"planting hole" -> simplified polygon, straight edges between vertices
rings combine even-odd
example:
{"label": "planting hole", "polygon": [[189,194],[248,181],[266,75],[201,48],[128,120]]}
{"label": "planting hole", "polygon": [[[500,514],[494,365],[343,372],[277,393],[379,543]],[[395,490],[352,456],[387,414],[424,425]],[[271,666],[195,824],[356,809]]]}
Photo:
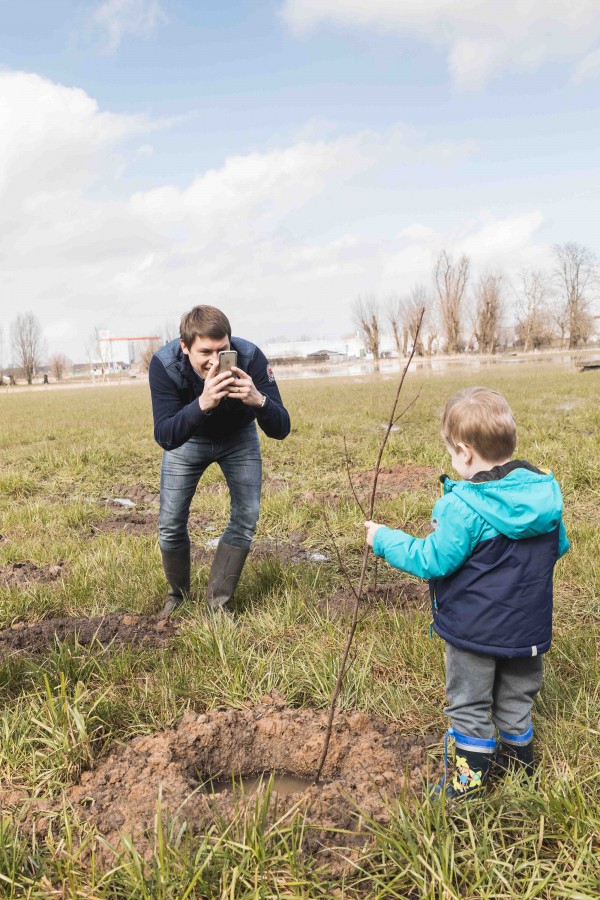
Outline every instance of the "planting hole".
{"label": "planting hole", "polygon": [[269,781],[272,777],[272,792],[282,796],[286,796],[296,793],[305,791],[314,783],[312,778],[285,773],[279,774],[272,772],[264,772],[260,774],[244,775],[233,774],[229,776],[210,779],[206,784],[207,791],[212,794],[219,794],[227,791],[242,795],[247,798],[251,797],[261,790],[266,790],[269,785]]}

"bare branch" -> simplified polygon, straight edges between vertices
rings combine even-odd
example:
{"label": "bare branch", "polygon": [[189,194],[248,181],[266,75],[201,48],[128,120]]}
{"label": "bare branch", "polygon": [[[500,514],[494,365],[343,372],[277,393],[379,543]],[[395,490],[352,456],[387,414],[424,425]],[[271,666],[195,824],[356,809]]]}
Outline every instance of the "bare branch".
{"label": "bare branch", "polygon": [[[318,784],[327,757],[332,731],[336,705],[343,683],[348,658],[357,626],[360,606],[363,595],[365,579],[370,550],[368,543],[365,538],[358,588],[355,592],[355,602],[352,620],[341,659],[335,686],[331,696],[323,747],[315,775],[314,783]],[[373,478],[373,483],[369,506],[369,520],[373,514],[379,473],[381,465],[381,460],[390,435],[403,385],[411,362],[415,352],[414,343],[412,350],[403,370],[387,425],[385,433],[380,446]],[[416,336],[418,338],[425,311],[423,307]],[[346,572],[346,567],[342,566]]]}
{"label": "bare branch", "polygon": [[351,474],[350,469],[349,459],[346,436],[344,435],[343,439],[344,443],[344,447],[345,461],[348,479],[354,498],[363,516],[367,516],[366,515],[365,511],[358,497],[353,483]]}

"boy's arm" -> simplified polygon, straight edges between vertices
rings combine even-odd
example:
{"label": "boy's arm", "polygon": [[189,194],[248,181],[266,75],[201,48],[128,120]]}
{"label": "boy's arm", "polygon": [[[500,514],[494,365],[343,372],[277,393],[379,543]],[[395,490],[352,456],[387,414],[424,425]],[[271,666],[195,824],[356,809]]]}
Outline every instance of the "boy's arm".
{"label": "boy's arm", "polygon": [[451,496],[447,496],[438,501],[434,507],[432,517],[434,531],[424,539],[413,537],[400,530],[391,529],[383,526],[376,530],[373,539],[373,549],[376,555],[383,557],[391,565],[409,573],[425,579],[444,577],[459,569],[471,555],[485,528],[485,524],[482,519],[461,501]]}

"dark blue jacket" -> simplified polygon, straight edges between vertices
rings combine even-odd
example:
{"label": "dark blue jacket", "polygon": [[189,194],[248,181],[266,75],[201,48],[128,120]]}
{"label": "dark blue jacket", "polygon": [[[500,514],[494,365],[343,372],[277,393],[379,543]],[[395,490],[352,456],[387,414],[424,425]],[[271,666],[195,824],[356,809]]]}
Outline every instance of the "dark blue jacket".
{"label": "dark blue jacket", "polygon": [[555,562],[569,547],[562,519],[562,498],[560,489],[552,474],[547,474],[525,462],[514,461],[478,475],[471,480],[455,482],[443,476],[444,496],[435,504],[432,515],[433,532],[426,539],[417,539],[401,531],[382,527],[375,532],[373,550],[395,567],[430,580],[434,629],[443,639],[460,648],[498,657],[524,657],[544,653],[550,648],[552,629],[552,579]]}
{"label": "dark blue jacket", "polygon": [[255,420],[268,437],[283,440],[290,432],[290,418],[284,406],[271,369],[265,356],[256,345],[241,338],[231,337],[231,349],[238,351],[237,366],[251,377],[256,387],[267,399],[263,408],[255,408],[233,399],[223,399],[216,408],[207,413],[201,410],[198,400],[203,391],[205,381],[194,370],[187,355],[182,352],[179,338],[167,343],[152,358],[149,369],[149,377],[154,423],[154,438],[163,449],[172,450],[182,445],[193,436],[198,436],[220,440],[235,434]]}

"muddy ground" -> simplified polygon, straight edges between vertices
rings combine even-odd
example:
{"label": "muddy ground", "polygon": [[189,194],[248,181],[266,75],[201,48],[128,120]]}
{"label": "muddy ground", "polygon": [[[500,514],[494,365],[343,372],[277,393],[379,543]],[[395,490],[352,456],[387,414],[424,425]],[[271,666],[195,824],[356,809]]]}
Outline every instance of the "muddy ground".
{"label": "muddy ground", "polygon": [[[400,611],[407,615],[417,612],[423,612],[430,608],[429,590],[426,582],[418,583],[407,580],[393,583],[385,583],[367,587],[360,602],[361,615],[370,609],[382,604],[389,610],[395,610]],[[336,593],[322,600],[320,606],[323,613],[333,618],[344,618],[352,616],[356,602],[355,595],[348,589]]]}
{"label": "muddy ground", "polygon": [[[391,467],[382,467],[379,473],[377,485],[377,496],[390,496],[399,492],[417,490],[434,484],[440,473],[435,467],[421,465],[399,465]],[[374,473],[372,469],[352,475],[352,482],[359,493],[370,492]]]}
{"label": "muddy ground", "polygon": [[106,614],[89,618],[81,617],[69,617],[50,619],[32,623],[18,623],[7,629],[0,631],[0,661],[10,655],[21,653],[32,655],[44,652],[57,643],[70,642],[84,646],[96,642],[104,647],[129,644],[146,648],[162,647],[171,640],[178,632],[177,620],[163,620],[156,616],[121,614]]}
{"label": "muddy ground", "polygon": [[[392,497],[399,493],[418,490],[435,485],[440,473],[436,468],[422,465],[398,465],[391,467],[384,467],[380,469],[377,486],[377,498],[384,498]],[[302,502],[318,503],[339,501],[353,497],[352,487],[364,508],[368,508],[374,473],[373,469],[359,472],[351,472],[352,488],[348,480],[347,488],[341,490],[337,488],[325,491],[310,489],[301,495]]]}
{"label": "muddy ground", "polygon": [[18,587],[34,583],[47,584],[57,580],[63,573],[65,564],[62,560],[53,565],[45,567],[41,567],[30,561],[20,561],[0,566],[0,587]]}
{"label": "muddy ground", "polygon": [[[215,777],[276,772],[313,778],[323,746],[326,713],[286,708],[283,698],[275,695],[264,698],[260,705],[202,714],[187,712],[176,727],[117,746],[84,773],[79,784],[69,788],[53,802],[30,800],[18,789],[0,796],[2,806],[20,805],[26,828],[35,820],[38,836],[66,801],[79,819],[92,825],[115,847],[123,834],[134,836],[137,848],[147,857],[150,852],[159,791],[161,795],[163,820],[185,821],[193,833],[204,833],[218,821],[231,821],[242,801],[230,788],[214,794],[205,784]],[[335,864],[334,846],[352,851],[364,844],[363,824],[365,815],[385,824],[389,818],[388,803],[406,788],[421,791],[427,771],[426,749],[434,739],[403,734],[398,728],[358,712],[336,715],[330,748],[320,784],[277,798],[277,817],[298,805],[308,823],[303,849]]]}

